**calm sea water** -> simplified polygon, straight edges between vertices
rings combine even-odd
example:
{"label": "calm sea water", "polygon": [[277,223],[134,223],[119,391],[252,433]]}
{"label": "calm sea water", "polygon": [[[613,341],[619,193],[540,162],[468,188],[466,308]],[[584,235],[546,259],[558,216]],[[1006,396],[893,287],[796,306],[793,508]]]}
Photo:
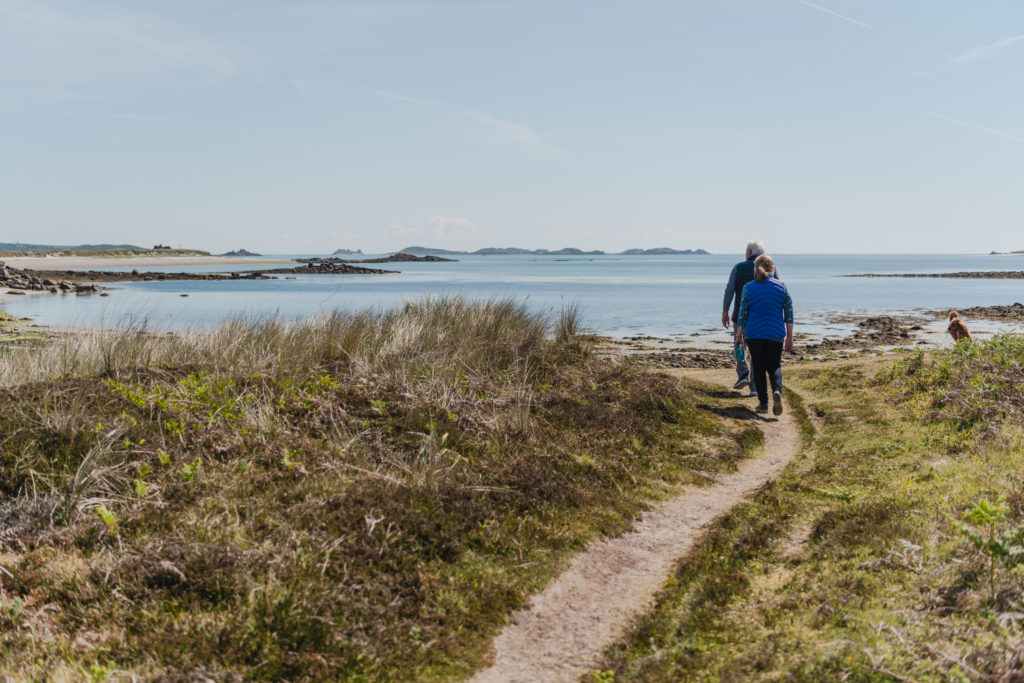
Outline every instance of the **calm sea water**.
{"label": "calm sea water", "polygon": [[[54,295],[7,297],[0,307],[13,315],[35,319],[37,323],[60,327],[115,327],[127,321],[145,321],[152,330],[174,330],[211,327],[232,316],[300,318],[327,311],[385,310],[425,296],[461,296],[471,298],[515,298],[540,311],[555,312],[570,304],[579,306],[587,326],[601,333],[616,336],[644,335],[679,336],[719,331],[722,295],[730,268],[742,255],[700,256],[612,256],[590,257],[518,256],[461,256],[453,263],[400,263],[378,266],[402,272],[388,275],[300,275],[292,279],[216,282],[144,282],[116,284],[109,297]],[[956,308],[1024,302],[1024,280],[846,278],[842,275],[870,272],[878,273],[1024,270],[1024,256],[952,255],[811,255],[775,255],[780,274],[793,296],[799,330],[813,332],[845,329],[825,321],[834,312],[904,312],[917,308]],[[225,266],[154,268],[150,269],[182,271],[223,271]]]}

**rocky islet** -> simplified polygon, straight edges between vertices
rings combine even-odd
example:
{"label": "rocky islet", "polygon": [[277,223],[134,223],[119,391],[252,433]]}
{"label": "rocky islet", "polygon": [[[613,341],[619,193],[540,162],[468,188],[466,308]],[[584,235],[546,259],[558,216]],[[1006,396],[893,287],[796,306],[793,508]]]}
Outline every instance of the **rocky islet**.
{"label": "rocky islet", "polygon": [[23,294],[27,291],[35,291],[57,293],[91,294],[100,292],[102,288],[95,284],[69,280],[50,273],[42,274],[33,271],[19,269],[7,266],[4,262],[0,261],[0,287],[7,288],[9,293],[18,295]]}

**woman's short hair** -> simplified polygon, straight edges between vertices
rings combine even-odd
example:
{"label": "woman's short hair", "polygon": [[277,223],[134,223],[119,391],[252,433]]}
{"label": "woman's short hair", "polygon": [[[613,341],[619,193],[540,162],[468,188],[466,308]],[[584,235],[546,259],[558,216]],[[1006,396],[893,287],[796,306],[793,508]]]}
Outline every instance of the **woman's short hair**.
{"label": "woman's short hair", "polygon": [[761,240],[749,241],[745,249],[749,250],[752,256],[756,257],[765,253],[766,249],[764,244]]}
{"label": "woman's short hair", "polygon": [[755,272],[754,273],[757,282],[764,282],[775,271],[775,266],[773,258],[766,254],[761,254],[756,259],[754,263]]}

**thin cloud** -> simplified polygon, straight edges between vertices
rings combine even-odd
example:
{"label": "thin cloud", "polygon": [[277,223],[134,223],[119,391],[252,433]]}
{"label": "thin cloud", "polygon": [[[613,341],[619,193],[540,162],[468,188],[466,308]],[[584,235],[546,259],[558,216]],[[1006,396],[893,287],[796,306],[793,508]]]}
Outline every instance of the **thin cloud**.
{"label": "thin cloud", "polygon": [[1001,137],[1009,139],[1019,143],[1024,143],[1024,137],[1021,137],[1000,131],[975,124],[934,112],[929,112],[930,115],[936,118],[948,121],[959,125],[977,130]]}
{"label": "thin cloud", "polygon": [[380,96],[386,98],[404,102],[439,108],[452,108],[447,105],[437,102],[411,97],[388,91],[378,90],[375,93]]}
{"label": "thin cloud", "polygon": [[409,227],[394,221],[388,223],[387,228],[381,228],[376,231],[376,236],[401,236],[418,235],[423,232],[419,228]]}
{"label": "thin cloud", "polygon": [[877,30],[876,27],[852,18],[829,9],[805,0],[797,0],[799,3],[843,20],[849,23],[872,30]]}
{"label": "thin cloud", "polygon": [[525,151],[533,155],[548,158],[562,158],[567,155],[566,151],[547,143],[529,126],[502,119],[475,109],[407,96],[387,91],[377,90],[375,94],[389,99],[447,111],[459,117],[471,125],[472,131],[480,141],[491,146],[506,147]]}
{"label": "thin cloud", "polygon": [[1024,34],[1011,37],[986,45],[975,48],[956,56],[952,57],[952,61],[958,63],[963,63],[972,61],[983,58],[1005,47],[1024,40]]}
{"label": "thin cloud", "polygon": [[106,115],[106,118],[117,120],[131,121],[136,122],[143,123],[180,126],[181,125],[198,125],[201,121],[194,119],[136,114],[132,113],[111,113]]}
{"label": "thin cloud", "polygon": [[476,224],[466,218],[448,217],[438,215],[430,217],[429,220],[435,227],[435,231],[437,236],[442,239],[456,237],[463,237],[478,234],[481,230]]}
{"label": "thin cloud", "polygon": [[71,70],[82,71],[85,56],[94,59],[97,54],[105,55],[109,63],[125,61],[130,54],[135,60],[173,67],[202,67],[224,74],[232,73],[236,67],[216,46],[183,36],[177,28],[158,17],[138,14],[96,13],[86,16],[56,9],[43,3],[10,0],[0,3],[0,17],[8,19],[7,30],[0,30],[0,35],[7,33],[12,39],[7,44],[23,53],[63,58],[62,63]]}

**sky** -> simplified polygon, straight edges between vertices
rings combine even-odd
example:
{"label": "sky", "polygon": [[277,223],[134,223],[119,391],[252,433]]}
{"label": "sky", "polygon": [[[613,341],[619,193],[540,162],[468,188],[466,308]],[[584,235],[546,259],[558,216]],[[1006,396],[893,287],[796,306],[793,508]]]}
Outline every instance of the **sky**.
{"label": "sky", "polygon": [[414,245],[464,249],[497,246],[558,249],[567,246],[610,251],[664,246],[736,253],[752,238],[778,253],[981,252],[1024,249],[1024,7],[1020,0],[668,0],[374,0],[0,0],[0,241],[57,244],[102,243],[166,244],[218,251],[240,248],[267,253],[321,253],[344,247],[377,253]]}

